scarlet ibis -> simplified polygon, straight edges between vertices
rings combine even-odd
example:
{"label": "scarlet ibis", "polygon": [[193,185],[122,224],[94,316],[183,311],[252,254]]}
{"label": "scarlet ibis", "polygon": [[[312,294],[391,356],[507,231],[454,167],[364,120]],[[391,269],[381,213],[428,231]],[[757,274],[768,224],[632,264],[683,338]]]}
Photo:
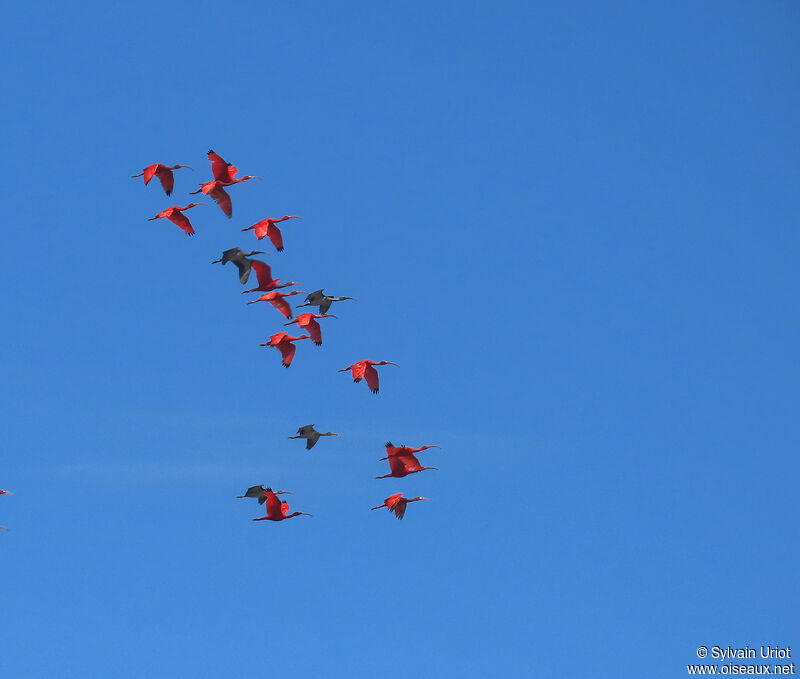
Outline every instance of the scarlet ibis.
{"label": "scarlet ibis", "polygon": [[243,294],[252,292],[261,291],[266,292],[281,288],[287,287],[295,285],[300,285],[300,283],[293,281],[281,284],[277,284],[281,279],[272,279],[271,272],[271,268],[265,263],[258,260],[252,260],[252,267],[256,274],[259,283],[258,287],[249,290],[243,291]]}
{"label": "scarlet ibis", "polygon": [[249,227],[242,229],[242,231],[254,230],[257,239],[262,239],[267,235],[279,253],[284,249],[281,231],[274,224],[294,218],[301,218],[296,216],[285,216],[281,218],[266,218]]}
{"label": "scarlet ibis", "polygon": [[308,294],[304,304],[298,305],[298,307],[309,306],[319,306],[319,310],[321,314],[327,313],[327,312],[334,301],[351,300],[355,300],[355,298],[345,296],[335,297],[324,294],[322,289]]}
{"label": "scarlet ibis", "polygon": [[386,447],[387,457],[381,458],[381,460],[385,460],[392,456],[402,454],[412,454],[432,448],[441,448],[437,445],[425,445],[419,448],[415,449],[405,446],[394,446],[390,441],[385,444]]}
{"label": "scarlet ibis", "polygon": [[[418,472],[429,469],[438,470],[436,467],[428,467],[422,466],[414,454],[409,452],[401,452],[382,459],[388,459],[391,471],[388,475],[375,477],[379,478],[397,477],[402,478],[409,474]],[[387,445],[387,450],[391,446]]]}
{"label": "scarlet ibis", "polygon": [[253,518],[254,521],[266,520],[279,521],[301,515],[305,515],[312,516],[309,513],[297,511],[291,514],[288,514],[289,507],[288,503],[281,501],[277,496],[277,494],[268,489],[265,494],[266,514],[264,517]]}
{"label": "scarlet ibis", "polygon": [[190,192],[190,195],[201,193],[208,195],[217,203],[222,211],[228,218],[232,218],[232,202],[230,196],[223,188],[224,184],[218,180],[213,180],[200,185],[201,188],[196,191]]}
{"label": "scarlet ibis", "polygon": [[189,220],[182,212],[196,206],[204,204],[200,203],[191,203],[184,207],[173,206],[162,211],[155,216],[147,220],[150,221],[161,218],[167,218],[182,229],[189,236],[196,234]]}
{"label": "scarlet ibis", "polygon": [[212,164],[212,170],[215,180],[222,182],[222,185],[228,185],[256,177],[252,176],[247,176],[237,180],[234,175],[239,171],[235,166],[227,162],[212,150],[209,150],[207,155]]}
{"label": "scarlet ibis", "polygon": [[232,248],[224,251],[221,258],[211,263],[221,263],[224,265],[230,261],[236,265],[239,271],[239,279],[242,284],[245,284],[249,278],[251,269],[259,260],[251,260],[247,258],[255,254],[265,254],[261,251],[254,250],[249,253],[246,253],[238,248]]}
{"label": "scarlet ibis", "polygon": [[402,519],[405,513],[406,509],[408,503],[420,500],[431,501],[431,499],[419,496],[412,498],[406,498],[402,496],[402,493],[397,493],[385,499],[383,504],[372,508],[372,510],[380,509],[386,507],[390,512],[394,512],[398,520]]}
{"label": "scarlet ibis", "polygon": [[183,168],[192,169],[191,167],[184,165],[179,165],[168,166],[163,164],[157,163],[144,168],[143,172],[136,175],[132,175],[132,178],[144,177],[144,184],[147,185],[154,175],[158,177],[167,196],[171,195],[174,184],[174,178],[172,170]]}
{"label": "scarlet ibis", "polygon": [[287,369],[291,364],[295,354],[296,348],[292,342],[310,337],[307,335],[303,335],[296,337],[289,336],[287,332],[280,332],[271,336],[269,342],[260,344],[260,346],[270,346],[278,348],[282,356],[282,365]]}
{"label": "scarlet ibis", "polygon": [[338,317],[328,314],[319,315],[311,313],[302,313],[293,320],[283,325],[287,326],[296,323],[301,327],[308,331],[314,344],[318,346],[322,345],[321,329],[319,323],[314,319],[328,317]]}
{"label": "scarlet ibis", "polygon": [[391,364],[399,367],[398,364],[388,361],[375,362],[370,360],[362,360],[346,368],[338,370],[341,372],[345,372],[351,369],[354,382],[359,382],[365,377],[369,388],[376,395],[379,391],[379,383],[378,374],[373,366]]}
{"label": "scarlet ibis", "polygon": [[288,319],[292,319],[292,310],[288,302],[283,298],[297,294],[301,294],[305,291],[293,291],[286,293],[275,291],[263,294],[259,298],[247,302],[247,304],[252,304],[261,301],[267,301],[275,307]]}
{"label": "scarlet ibis", "polygon": [[265,488],[262,483],[261,485],[252,486],[247,489],[244,495],[237,496],[237,498],[257,498],[259,504],[263,504],[265,502],[267,493],[272,492],[276,495],[283,494],[293,494],[289,491],[283,490],[273,491],[270,487]]}
{"label": "scarlet ibis", "polygon": [[288,437],[291,439],[307,439],[306,448],[308,451],[315,445],[321,436],[339,436],[339,434],[332,432],[319,432],[314,429],[314,423],[300,427],[297,431],[297,435]]}
{"label": "scarlet ibis", "polygon": [[0,495],[5,494],[14,494],[10,491],[0,489]]}

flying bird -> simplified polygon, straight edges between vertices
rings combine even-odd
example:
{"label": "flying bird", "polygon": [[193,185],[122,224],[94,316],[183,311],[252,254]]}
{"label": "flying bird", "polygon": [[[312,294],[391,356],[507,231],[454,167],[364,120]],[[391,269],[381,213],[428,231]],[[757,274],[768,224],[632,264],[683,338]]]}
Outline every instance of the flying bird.
{"label": "flying bird", "polygon": [[306,439],[306,449],[309,450],[315,445],[321,436],[339,436],[339,434],[332,432],[319,432],[314,429],[314,424],[304,425],[297,430],[297,435],[288,437],[291,439]]}
{"label": "flying bird", "polygon": [[345,372],[351,369],[354,382],[359,382],[365,378],[369,388],[376,395],[379,391],[379,383],[378,374],[374,366],[391,364],[397,366],[398,364],[388,361],[375,362],[370,360],[362,360],[346,368],[338,370],[341,372]]}
{"label": "flying bird", "polygon": [[190,192],[190,195],[201,193],[207,195],[213,199],[228,218],[232,218],[232,202],[229,194],[224,189],[225,184],[218,180],[214,180],[199,185],[201,188],[196,191]]}
{"label": "flying bird", "polygon": [[275,291],[267,293],[263,294],[258,298],[247,302],[247,304],[252,304],[261,301],[267,301],[275,307],[288,319],[292,319],[292,310],[288,302],[283,298],[297,294],[301,294],[305,291],[293,291],[286,293]]}
{"label": "flying bird", "polygon": [[224,251],[221,258],[212,262],[212,264],[217,263],[224,265],[230,261],[236,265],[239,271],[239,279],[242,284],[245,284],[249,278],[251,269],[256,263],[264,264],[258,260],[250,260],[249,257],[255,254],[266,254],[261,251],[254,250],[247,254],[239,248],[232,248]]}
{"label": "flying bird", "polygon": [[284,494],[293,494],[289,491],[283,490],[273,491],[270,487],[265,488],[264,488],[263,484],[249,487],[243,495],[237,496],[237,498],[257,498],[259,504],[263,504],[266,499],[267,493],[274,493],[275,495]]}
{"label": "flying bird", "polygon": [[335,297],[324,294],[322,289],[308,294],[304,304],[298,305],[298,307],[309,306],[319,306],[319,310],[320,314],[326,314],[334,301],[351,300],[355,300],[355,298],[345,296]]}
{"label": "flying bird", "polygon": [[319,323],[314,319],[328,317],[338,317],[328,314],[319,315],[311,313],[302,313],[293,320],[283,325],[287,326],[296,323],[302,328],[308,331],[313,342],[318,346],[322,345],[321,329]]}
{"label": "flying bird", "polygon": [[402,519],[405,513],[406,509],[408,503],[420,500],[432,501],[430,500],[432,499],[419,496],[412,498],[406,498],[402,496],[402,493],[397,493],[385,499],[383,504],[372,508],[373,511],[385,507],[391,512],[394,512],[398,520]]}
{"label": "flying bird", "polygon": [[269,520],[274,521],[279,521],[301,515],[306,515],[311,516],[311,514],[297,511],[288,515],[289,507],[288,503],[282,501],[278,498],[276,493],[266,488],[265,496],[266,515],[262,517],[254,518],[253,521]]}
{"label": "flying bird", "polygon": [[260,344],[260,346],[271,346],[279,349],[282,356],[282,364],[286,369],[291,365],[296,349],[293,342],[310,337],[307,335],[302,335],[298,337],[293,337],[284,332],[280,332],[271,336],[269,342]]}
{"label": "flying bird", "polygon": [[281,279],[272,279],[271,270],[270,266],[265,263],[258,260],[253,260],[252,267],[256,274],[259,283],[258,287],[249,290],[243,291],[243,294],[253,292],[268,292],[280,288],[296,285],[300,285],[300,283],[293,281],[281,284],[277,284]]}
{"label": "flying bird", "polygon": [[299,218],[301,217],[287,215],[281,218],[266,218],[249,227],[242,229],[242,231],[254,230],[257,239],[262,239],[267,235],[279,253],[284,249],[281,231],[275,224],[281,222],[294,218]]}
{"label": "flying bird", "polygon": [[161,218],[166,218],[181,228],[189,236],[196,234],[189,220],[182,212],[196,206],[204,204],[200,203],[191,203],[184,207],[173,206],[162,211],[155,216],[147,220],[150,221]]}
{"label": "flying bird", "polygon": [[177,165],[169,166],[159,163],[144,168],[143,172],[136,175],[132,175],[132,178],[144,177],[144,184],[147,185],[154,176],[158,177],[167,196],[171,195],[174,185],[174,178],[172,170],[183,168],[193,169],[185,165]]}
{"label": "flying bird", "polygon": [[[395,477],[402,478],[412,473],[416,473],[428,469],[438,470],[438,468],[422,466],[419,461],[413,453],[403,452],[382,459],[388,459],[391,471],[390,473],[376,478],[382,478]],[[390,448],[391,444],[387,444],[387,450]]]}
{"label": "flying bird", "polygon": [[209,160],[212,164],[212,170],[215,180],[222,182],[224,186],[234,182],[234,176],[238,170],[236,167],[226,161],[212,150],[209,150],[207,154]]}

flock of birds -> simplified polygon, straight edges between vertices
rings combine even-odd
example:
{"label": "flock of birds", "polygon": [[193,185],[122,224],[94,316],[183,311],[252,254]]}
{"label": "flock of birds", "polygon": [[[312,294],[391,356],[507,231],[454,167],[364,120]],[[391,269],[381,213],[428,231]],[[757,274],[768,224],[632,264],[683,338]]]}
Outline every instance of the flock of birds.
{"label": "flock of birds", "polygon": [[[266,253],[258,250],[244,251],[237,247],[223,251],[221,258],[211,262],[224,265],[230,262],[236,266],[240,283],[245,285],[254,271],[258,283],[257,287],[245,290],[243,294],[259,292],[261,296],[246,303],[268,302],[286,318],[285,327],[294,324],[307,333],[295,337],[284,331],[273,334],[262,346],[274,347],[280,351],[283,367],[290,368],[296,352],[295,342],[309,338],[317,346],[322,346],[322,333],[318,319],[337,317],[327,313],[334,302],[356,299],[351,297],[326,295],[323,288],[307,294],[301,307],[318,307],[319,313],[305,312],[293,318],[293,311],[287,299],[304,291],[281,292],[280,289],[299,285],[295,280],[282,283],[280,278],[273,280],[270,265],[251,256]],[[238,169],[212,150],[207,153],[214,179],[201,184],[199,189],[190,194],[201,193],[210,197],[228,218],[232,218],[232,200],[226,188],[260,177],[248,175],[237,178]],[[265,515],[257,517],[253,521],[280,521],[309,513],[296,511],[290,514],[288,503],[277,497],[291,492],[257,485],[249,488],[240,498],[256,498],[260,505],[265,505]],[[396,446],[388,441],[384,460],[388,460],[390,473],[375,478],[401,478],[413,473],[435,468],[421,465],[415,454],[426,449],[440,447],[427,445],[415,449],[407,446]],[[362,360],[338,371],[345,372],[350,371],[354,382],[365,380],[370,390],[377,395],[379,390],[378,366],[398,364],[388,361]],[[266,218],[241,231],[253,231],[257,240],[268,238],[279,253],[284,250],[283,237],[277,224],[299,217],[292,214],[279,218]],[[154,177],[158,178],[167,196],[172,194],[174,186],[174,170],[191,167],[185,165],[166,165],[156,162],[132,178],[142,177],[146,186]],[[193,207],[205,204],[192,202],[183,207],[174,206],[165,209],[147,221],[166,218],[191,237],[196,232],[185,212]],[[399,519],[403,518],[408,503],[431,498],[420,497],[408,498],[397,492],[372,509],[386,508]],[[300,427],[291,439],[305,439],[307,451],[313,448],[322,436],[340,436],[334,432],[319,432],[310,424]],[[0,490],[0,494],[13,494],[5,490]]]}
{"label": "flock of birds", "polygon": [[[283,366],[289,369],[295,356],[295,342],[308,338],[317,346],[322,346],[322,330],[319,319],[338,318],[328,313],[333,303],[356,298],[328,295],[321,289],[307,294],[299,289],[286,292],[280,290],[299,285],[296,281],[281,282],[281,278],[273,279],[270,265],[252,256],[265,253],[256,249],[246,252],[237,247],[223,251],[221,258],[211,262],[224,265],[230,262],[237,268],[239,281],[244,286],[254,272],[259,285],[243,292],[262,294],[246,303],[269,302],[286,320],[284,326],[296,325],[305,333],[294,337],[285,331],[275,333],[261,346],[274,347],[280,352]],[[233,216],[232,198],[226,189],[259,177],[248,175],[237,178],[238,169],[212,150],[207,153],[214,179],[200,184],[200,188],[190,193],[208,195],[229,219]],[[396,446],[388,441],[384,460],[388,461],[390,473],[375,478],[399,478],[436,467],[422,466],[415,454],[435,446],[426,445],[416,449],[408,446]],[[309,514],[297,511],[289,514],[289,505],[279,497],[291,492],[257,485],[251,487],[239,498],[255,498],[260,505],[265,505],[265,515],[252,519],[276,521]],[[268,239],[279,253],[284,250],[283,236],[278,224],[301,217],[292,214],[278,218],[266,218],[240,231],[253,231],[257,240]],[[338,371],[351,372],[354,383],[364,380],[375,395],[379,392],[378,366],[398,364],[386,360],[374,361],[364,359]],[[174,170],[190,167],[185,165],[166,165],[158,163],[147,167],[133,178],[142,177],[145,185],[157,176],[167,196],[171,196],[174,186]],[[196,233],[185,212],[202,203],[190,203],[183,207],[173,205],[149,219],[168,219],[190,236]],[[407,498],[396,492],[373,509],[386,508],[402,520],[409,502],[430,499],[422,497]],[[323,437],[340,435],[334,432],[319,432],[310,424],[300,427],[291,439],[304,439],[308,451]],[[317,307],[319,313],[305,312],[294,317],[288,298],[300,294],[306,294],[304,302],[296,307]]]}

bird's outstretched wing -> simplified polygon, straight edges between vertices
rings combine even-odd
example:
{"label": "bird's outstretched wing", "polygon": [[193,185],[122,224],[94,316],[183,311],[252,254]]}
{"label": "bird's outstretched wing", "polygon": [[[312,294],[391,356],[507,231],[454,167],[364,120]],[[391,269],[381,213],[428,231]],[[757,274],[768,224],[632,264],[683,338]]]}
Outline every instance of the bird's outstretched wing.
{"label": "bird's outstretched wing", "polygon": [[391,496],[384,501],[384,503],[390,511],[393,510],[402,497],[402,493],[398,493]]}
{"label": "bird's outstretched wing", "polygon": [[314,318],[309,318],[308,322],[306,327],[310,335],[313,342],[318,346],[322,344],[321,329],[319,324]]}
{"label": "bird's outstretched wing", "polygon": [[379,392],[379,380],[377,371],[373,366],[365,364],[364,376],[371,391],[376,394]]}
{"label": "bird's outstretched wing", "polygon": [[173,190],[174,184],[174,176],[171,169],[164,167],[160,167],[156,173],[167,196],[170,196]]}
{"label": "bird's outstretched wing", "polygon": [[167,218],[181,228],[189,236],[196,234],[188,218],[181,212],[176,210]]}
{"label": "bird's outstretched wing", "polygon": [[297,347],[291,342],[287,341],[278,343],[277,347],[281,353],[283,366],[287,368],[291,365]]}
{"label": "bird's outstretched wing", "polygon": [[259,283],[259,287],[267,287],[272,282],[271,269],[266,263],[259,260],[250,260],[251,266],[255,272]]}
{"label": "bird's outstretched wing", "polygon": [[288,319],[292,319],[292,310],[289,304],[286,300],[281,297],[277,297],[269,301],[274,306]]}
{"label": "bird's outstretched wing", "polygon": [[144,184],[147,185],[156,173],[158,169],[158,164],[153,164],[144,169],[143,174]]}
{"label": "bird's outstretched wing", "polygon": [[404,499],[400,499],[395,505],[393,510],[398,520],[402,520],[404,516],[407,507],[407,503]]}
{"label": "bird's outstretched wing", "polygon": [[353,382],[360,382],[364,378],[365,372],[367,365],[363,362],[359,362],[352,367]]}
{"label": "bird's outstretched wing", "polygon": [[267,225],[267,229],[266,233],[272,243],[279,252],[284,249],[281,231],[274,223],[268,222]]}
{"label": "bird's outstretched wing", "polygon": [[219,206],[223,212],[228,218],[232,218],[232,202],[229,194],[221,186],[217,186],[207,193]]}
{"label": "bird's outstretched wing", "polygon": [[265,494],[266,509],[266,516],[272,517],[281,515],[281,501],[275,493],[270,491]]}
{"label": "bird's outstretched wing", "polygon": [[245,284],[249,278],[252,265],[252,261],[244,257],[239,257],[230,260],[237,266],[239,273],[239,279],[242,284]]}

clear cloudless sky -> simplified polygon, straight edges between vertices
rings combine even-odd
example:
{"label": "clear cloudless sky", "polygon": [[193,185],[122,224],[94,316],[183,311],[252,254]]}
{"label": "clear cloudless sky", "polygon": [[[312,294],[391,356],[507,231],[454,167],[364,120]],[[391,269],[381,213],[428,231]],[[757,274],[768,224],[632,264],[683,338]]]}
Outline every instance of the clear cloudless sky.
{"label": "clear cloudless sky", "polygon": [[[2,675],[14,679],[184,677],[683,677],[699,645],[800,645],[798,575],[798,341],[800,6],[794,1],[436,2],[12,3],[6,4],[0,29],[4,207],[1,489],[0,505],[0,662]],[[294,365],[284,371],[276,349],[259,347],[285,320],[269,304],[247,306],[233,267],[209,264],[227,247],[261,247],[276,276],[358,300],[334,304],[321,348],[299,341]],[[262,180],[231,187],[235,215],[229,221],[213,203],[187,212],[198,233],[191,239],[166,220],[145,221],[210,178],[209,148]],[[261,508],[235,496],[257,483],[293,490],[289,505],[314,516],[253,524]],[[440,468],[403,479],[378,479],[385,442],[443,446],[421,454],[422,463]],[[129,177],[153,162],[181,163],[172,197]],[[397,362],[381,369],[378,397],[336,370],[364,358]],[[284,253],[239,229],[287,213],[304,217],[284,224]],[[404,521],[368,509],[397,491],[435,499],[410,505]],[[324,439],[310,452],[287,436],[309,422],[343,436]]]}

